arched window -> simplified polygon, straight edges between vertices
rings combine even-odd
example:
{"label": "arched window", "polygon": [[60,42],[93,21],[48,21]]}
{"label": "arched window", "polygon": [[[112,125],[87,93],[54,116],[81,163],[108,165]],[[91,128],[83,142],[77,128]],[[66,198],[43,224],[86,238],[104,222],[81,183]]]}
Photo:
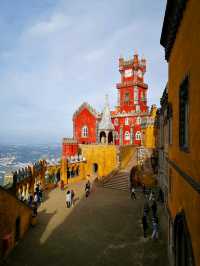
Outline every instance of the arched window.
{"label": "arched window", "polygon": [[129,118],[127,116],[125,119],[125,125],[129,125]]}
{"label": "arched window", "polygon": [[138,130],[135,135],[135,139],[137,140],[141,140],[141,134]]}
{"label": "arched window", "polygon": [[127,130],[125,133],[125,140],[130,140],[130,134]]}
{"label": "arched window", "polygon": [[114,121],[115,126],[119,125],[118,124],[118,118],[115,118]]}
{"label": "arched window", "polygon": [[87,126],[83,126],[82,131],[82,137],[88,137],[88,127]]}

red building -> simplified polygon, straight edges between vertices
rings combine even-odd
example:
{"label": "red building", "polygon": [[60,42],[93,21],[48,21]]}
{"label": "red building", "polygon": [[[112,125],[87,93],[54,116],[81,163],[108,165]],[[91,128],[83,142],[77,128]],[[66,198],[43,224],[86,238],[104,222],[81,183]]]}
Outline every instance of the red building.
{"label": "red building", "polygon": [[78,143],[83,144],[87,144],[96,143],[97,139],[97,133],[96,135],[97,129],[97,121],[98,115],[96,111],[89,104],[85,103],[84,102],[74,114],[73,117],[73,129],[74,139],[76,139]]}
{"label": "red building", "polygon": [[[98,114],[89,104],[83,103],[73,115],[73,139],[79,144],[106,143],[112,143],[116,145],[126,145],[130,144],[141,145],[142,137],[142,133],[141,128],[145,126],[148,122],[149,112],[147,104],[147,92],[148,86],[144,82],[144,75],[146,71],[146,59],[139,59],[136,53],[133,58],[130,60],[119,59],[119,71],[121,75],[121,82],[116,85],[118,93],[118,103],[115,111],[110,111],[108,101],[107,101],[102,114]],[[64,152],[64,145],[63,148],[63,153],[69,155],[73,155],[73,152],[70,153],[70,149],[68,148],[67,152]]]}

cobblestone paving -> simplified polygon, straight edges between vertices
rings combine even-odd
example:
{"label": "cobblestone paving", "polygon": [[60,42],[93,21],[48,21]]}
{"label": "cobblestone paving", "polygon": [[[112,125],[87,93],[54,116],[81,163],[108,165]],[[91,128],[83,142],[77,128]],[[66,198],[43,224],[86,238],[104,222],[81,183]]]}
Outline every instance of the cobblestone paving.
{"label": "cobblestone paving", "polygon": [[144,240],[141,223],[141,218],[143,206],[143,194],[137,193],[137,200],[131,200],[128,193],[99,187],[95,187],[87,200],[84,196],[84,182],[70,186],[75,190],[76,196],[76,202],[74,207],[67,210],[65,202],[65,192],[58,189],[49,192],[44,203],[40,206],[38,218],[38,224],[27,233],[24,239],[20,241],[7,259],[4,265],[15,266],[38,266],[42,265],[53,266],[67,265],[74,266],[84,265],[89,266],[97,266],[101,265],[110,266],[128,266],[132,265],[151,266],[168,266],[165,234],[163,232],[166,220],[161,206],[159,206],[159,220],[161,224],[158,241],[150,240],[151,230],[149,227],[148,238]]}

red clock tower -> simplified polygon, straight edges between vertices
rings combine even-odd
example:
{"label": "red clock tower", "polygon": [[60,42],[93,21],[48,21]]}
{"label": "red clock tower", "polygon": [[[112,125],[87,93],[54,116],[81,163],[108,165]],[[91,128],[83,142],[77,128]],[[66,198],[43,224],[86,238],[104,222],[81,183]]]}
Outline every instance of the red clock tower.
{"label": "red clock tower", "polygon": [[146,119],[148,115],[147,96],[147,92],[148,86],[144,82],[144,75],[146,71],[146,60],[144,59],[139,60],[138,56],[136,53],[131,60],[124,60],[123,58],[119,58],[119,71],[121,75],[121,82],[116,85],[118,92],[118,104],[115,112],[112,112],[112,121],[115,127],[115,145],[123,145],[132,144],[141,145],[142,135],[141,128],[141,124],[145,123]]}
{"label": "red clock tower", "polygon": [[144,59],[139,60],[137,54],[135,54],[133,59],[131,60],[126,61],[122,58],[119,59],[119,69],[121,76],[121,83],[117,84],[118,94],[118,101],[119,111],[121,112],[125,111],[126,112],[133,112],[131,111],[140,112],[146,112],[147,110],[147,104],[146,97],[148,85],[144,83],[144,75],[146,71],[146,60]]}

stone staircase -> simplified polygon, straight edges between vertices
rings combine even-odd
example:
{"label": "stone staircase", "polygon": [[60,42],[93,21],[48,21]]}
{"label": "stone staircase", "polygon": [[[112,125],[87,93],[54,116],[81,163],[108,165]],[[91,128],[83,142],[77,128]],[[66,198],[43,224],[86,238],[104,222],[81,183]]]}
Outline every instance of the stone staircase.
{"label": "stone staircase", "polygon": [[119,170],[118,172],[113,175],[110,179],[106,180],[103,182],[103,186],[104,188],[115,189],[119,190],[128,191],[130,190],[129,185],[129,175],[130,175],[129,171],[123,170]]}

